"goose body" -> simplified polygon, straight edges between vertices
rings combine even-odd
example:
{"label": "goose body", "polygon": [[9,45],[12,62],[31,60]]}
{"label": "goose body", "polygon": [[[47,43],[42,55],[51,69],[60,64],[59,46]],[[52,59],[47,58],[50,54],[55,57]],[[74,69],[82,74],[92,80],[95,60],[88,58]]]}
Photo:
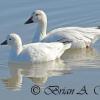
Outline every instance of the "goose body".
{"label": "goose body", "polygon": [[37,11],[34,11],[32,15],[25,23],[25,24],[34,23],[38,23],[38,26],[36,31],[33,37],[32,43],[33,42],[40,42],[38,41],[45,42],[59,42],[57,41],[61,42],[66,40],[67,41],[72,41],[71,49],[72,48],[83,48],[91,46],[94,42],[100,38],[100,30],[96,28],[91,28],[93,27],[89,28],[75,27],[64,27],[55,29],[51,31],[46,34],[47,26],[47,17],[44,11],[40,10],[35,10]]}
{"label": "goose body", "polygon": [[27,62],[36,63],[49,61],[54,60],[57,58],[58,58],[63,54],[65,50],[70,48],[71,44],[72,43],[69,43],[65,44],[56,42],[52,43],[32,43],[24,45],[22,45],[22,42],[20,37],[19,36],[19,35],[12,33],[14,34],[11,34],[7,36],[7,40],[2,43],[1,44],[1,45],[5,45],[7,44],[11,46],[10,56],[9,61],[14,62]]}
{"label": "goose body", "polygon": [[72,45],[71,48],[82,48],[89,47],[95,43],[100,37],[100,30],[98,29],[91,28],[87,28],[73,27],[65,27],[61,28],[58,28],[51,31],[45,36],[46,37],[41,40],[43,42],[57,42],[57,41],[61,42],[66,40],[71,41],[72,41]]}

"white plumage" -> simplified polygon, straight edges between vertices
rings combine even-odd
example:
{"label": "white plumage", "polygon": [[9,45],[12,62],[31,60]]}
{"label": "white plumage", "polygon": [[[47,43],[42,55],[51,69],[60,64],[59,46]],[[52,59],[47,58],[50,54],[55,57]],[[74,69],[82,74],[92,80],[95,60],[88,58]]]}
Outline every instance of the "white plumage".
{"label": "white plumage", "polygon": [[2,43],[1,44],[1,45],[5,45],[7,44],[11,46],[10,56],[9,60],[12,62],[29,62],[36,63],[49,61],[54,60],[57,58],[58,58],[63,54],[65,50],[70,48],[71,47],[71,43],[68,43],[66,44],[54,42],[55,43],[33,43],[27,44],[22,46],[22,42],[20,37],[16,34],[12,33],[14,34],[11,34],[7,36],[7,40]]}

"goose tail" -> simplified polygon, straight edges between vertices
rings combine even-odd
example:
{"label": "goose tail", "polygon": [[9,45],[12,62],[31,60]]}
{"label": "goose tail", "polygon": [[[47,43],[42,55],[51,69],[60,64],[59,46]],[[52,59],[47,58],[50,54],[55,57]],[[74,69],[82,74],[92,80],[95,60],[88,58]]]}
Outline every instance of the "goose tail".
{"label": "goose tail", "polygon": [[57,58],[60,58],[63,53],[67,50],[70,49],[72,44],[68,42],[64,43],[63,44],[63,48],[61,49],[59,54]]}
{"label": "goose tail", "polygon": [[98,26],[94,29],[98,29],[98,30],[94,36],[94,38],[92,42],[93,43],[94,43],[99,40],[100,40],[100,26]]}
{"label": "goose tail", "polygon": [[70,47],[71,49],[72,41],[63,41],[62,43],[64,44],[65,50],[69,49]]}

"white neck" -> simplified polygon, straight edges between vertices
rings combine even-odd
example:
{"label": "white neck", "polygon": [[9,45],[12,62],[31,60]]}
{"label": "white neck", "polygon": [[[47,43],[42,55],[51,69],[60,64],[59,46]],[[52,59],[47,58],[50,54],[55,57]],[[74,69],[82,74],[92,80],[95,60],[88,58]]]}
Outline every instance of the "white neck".
{"label": "white neck", "polygon": [[33,37],[33,38],[32,42],[35,43],[33,42],[38,42],[42,40],[46,35],[47,25],[47,20],[39,22],[38,23],[37,30],[36,31]]}
{"label": "white neck", "polygon": [[22,50],[22,43],[18,44],[20,45],[17,44],[12,46],[11,49],[10,57],[13,61],[14,59],[15,58],[19,55]]}

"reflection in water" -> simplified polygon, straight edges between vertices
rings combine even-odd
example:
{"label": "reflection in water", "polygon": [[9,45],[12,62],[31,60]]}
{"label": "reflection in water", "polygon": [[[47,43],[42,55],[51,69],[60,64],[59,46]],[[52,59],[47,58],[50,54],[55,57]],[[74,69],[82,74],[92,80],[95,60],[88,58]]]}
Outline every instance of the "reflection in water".
{"label": "reflection in water", "polygon": [[6,87],[10,89],[15,91],[20,89],[22,85],[23,79],[23,77],[27,77],[28,78],[34,83],[38,85],[42,85],[43,84],[47,81],[48,77],[57,76],[63,75],[69,73],[70,71],[70,70],[66,64],[66,67],[62,60],[58,59],[58,60],[45,63],[38,64],[22,63],[18,64],[20,63],[10,63],[8,64],[11,76],[11,77],[6,79],[2,79],[2,80]]}
{"label": "reflection in water", "polygon": [[6,87],[12,90],[19,90],[21,87],[23,83],[23,77],[25,77],[32,81],[33,83],[41,86],[41,85],[45,84],[47,80],[49,77],[58,76],[70,73],[70,72],[76,68],[94,68],[99,67],[100,63],[100,53],[95,50],[96,49],[89,48],[87,49],[71,49],[66,51],[62,57],[63,60],[64,58],[64,61],[60,59],[57,59],[57,60],[45,63],[36,64],[24,63],[10,63],[8,64],[11,76],[11,77],[6,79],[2,79],[2,80]]}
{"label": "reflection in water", "polygon": [[91,68],[95,67],[99,67],[100,63],[100,52],[97,52],[97,50],[93,48],[85,48],[83,49],[71,49],[66,51],[62,57],[63,60],[64,58],[65,63],[66,63],[71,67],[83,67],[81,66],[88,68],[89,66],[89,68],[93,67]]}

